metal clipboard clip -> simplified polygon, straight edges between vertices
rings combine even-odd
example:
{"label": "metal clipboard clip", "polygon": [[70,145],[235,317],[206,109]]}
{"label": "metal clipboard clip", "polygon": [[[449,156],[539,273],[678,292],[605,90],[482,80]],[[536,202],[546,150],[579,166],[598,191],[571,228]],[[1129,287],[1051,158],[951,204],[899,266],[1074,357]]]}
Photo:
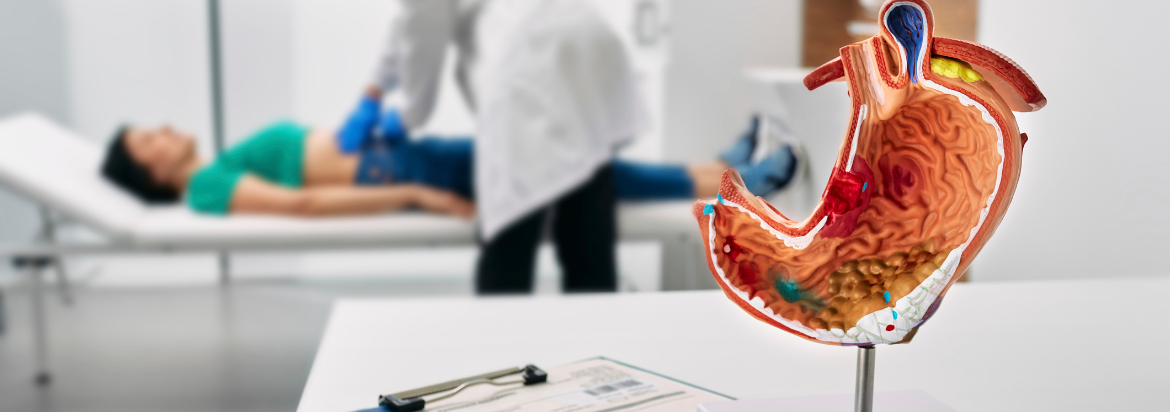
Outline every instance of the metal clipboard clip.
{"label": "metal clipboard clip", "polygon": [[[452,397],[467,387],[480,384],[488,384],[498,386],[511,385],[521,383],[526,386],[546,382],[547,378],[547,373],[534,365],[528,365],[524,367],[513,367],[415,389],[392,394],[379,396],[379,405],[393,412],[411,412],[424,410],[427,401],[434,402]],[[496,379],[521,373],[522,380],[496,381]],[[444,393],[434,398],[424,399],[423,396],[439,394]]]}

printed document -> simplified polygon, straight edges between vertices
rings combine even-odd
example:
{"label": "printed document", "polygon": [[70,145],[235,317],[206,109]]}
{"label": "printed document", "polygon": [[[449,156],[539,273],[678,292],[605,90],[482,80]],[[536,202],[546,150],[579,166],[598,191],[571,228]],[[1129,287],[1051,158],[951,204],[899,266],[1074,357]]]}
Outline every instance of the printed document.
{"label": "printed document", "polygon": [[[428,401],[425,410],[432,412],[655,412],[694,411],[699,404],[708,401],[726,400],[730,398],[607,359],[597,358],[547,369],[548,382],[527,386],[518,383],[508,386],[477,385],[469,387],[455,396],[432,403]],[[496,381],[508,381],[507,377]]]}

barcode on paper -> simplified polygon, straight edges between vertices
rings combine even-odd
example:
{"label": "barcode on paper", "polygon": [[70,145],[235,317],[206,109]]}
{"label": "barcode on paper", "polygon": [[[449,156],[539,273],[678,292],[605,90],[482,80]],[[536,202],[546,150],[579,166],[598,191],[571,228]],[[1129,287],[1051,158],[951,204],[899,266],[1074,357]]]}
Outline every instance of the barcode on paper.
{"label": "barcode on paper", "polygon": [[623,389],[630,388],[643,385],[643,383],[634,379],[630,379],[622,381],[606,384],[601,386],[586,390],[584,392],[590,395],[597,396]]}
{"label": "barcode on paper", "polygon": [[656,386],[652,381],[627,375],[610,380],[599,382],[573,390],[554,394],[549,397],[570,405],[583,406],[609,399],[621,398],[627,396],[638,396],[648,391],[652,392]]}

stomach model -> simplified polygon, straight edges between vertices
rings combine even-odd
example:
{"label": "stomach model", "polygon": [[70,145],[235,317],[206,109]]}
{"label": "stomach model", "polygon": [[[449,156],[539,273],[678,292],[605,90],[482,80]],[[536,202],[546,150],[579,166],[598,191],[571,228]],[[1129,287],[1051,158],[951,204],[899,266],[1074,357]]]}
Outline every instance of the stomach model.
{"label": "stomach model", "polygon": [[804,81],[809,90],[844,77],[852,103],[852,118],[828,184],[814,213],[802,222],[793,221],[745,189],[735,170],[725,171],[717,200],[696,202],[693,210],[703,236],[709,268],[726,295],[755,318],[802,337],[825,344],[860,345],[906,342],[937,309],[946,291],[963,273],[999,224],[1016,189],[1026,135],[1020,134],[1012,111],[1028,112],[1040,109],[1047,102],[1029,76],[1014,62],[988,47],[960,40],[933,37],[933,16],[926,2],[919,0],[887,1],[880,10],[881,32],[868,40],[842,47],[840,57],[813,71]]}

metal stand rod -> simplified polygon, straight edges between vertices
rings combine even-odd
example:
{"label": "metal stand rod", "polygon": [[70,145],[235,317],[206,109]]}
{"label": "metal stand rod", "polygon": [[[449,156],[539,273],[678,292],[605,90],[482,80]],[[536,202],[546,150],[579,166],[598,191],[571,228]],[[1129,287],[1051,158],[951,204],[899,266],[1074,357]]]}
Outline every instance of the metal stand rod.
{"label": "metal stand rod", "polygon": [[0,288],[0,336],[4,336],[6,332],[7,328],[7,315],[5,303],[4,298],[4,293],[2,288]]}
{"label": "metal stand rod", "polygon": [[[66,269],[60,255],[52,258],[52,264],[57,274],[58,287],[63,303],[67,306],[71,306],[73,302],[72,290]],[[56,225],[48,207],[41,205],[40,207],[41,223],[42,227],[39,236],[42,243],[49,245],[56,245]]]}
{"label": "metal stand rod", "polygon": [[61,257],[58,257],[53,260],[54,267],[57,274],[58,290],[61,296],[62,302],[66,306],[72,306],[74,302],[72,287],[68,277],[68,274]]}
{"label": "metal stand rod", "polygon": [[220,275],[219,280],[221,287],[226,287],[230,285],[231,277],[231,266],[230,255],[225,251],[221,251],[218,256],[219,260]]}
{"label": "metal stand rod", "polygon": [[44,300],[43,279],[43,264],[35,263],[29,266],[33,308],[34,348],[35,352],[36,370],[35,381],[37,385],[44,386],[49,384],[50,380],[47,358],[48,346]]}
{"label": "metal stand rod", "polygon": [[208,0],[208,22],[210,77],[211,82],[212,126],[215,154],[221,154],[224,149],[224,113],[222,64],[220,18],[220,0]]}
{"label": "metal stand rod", "polygon": [[873,393],[874,371],[876,354],[874,346],[859,346],[855,395],[855,412],[872,412],[873,408]]}

